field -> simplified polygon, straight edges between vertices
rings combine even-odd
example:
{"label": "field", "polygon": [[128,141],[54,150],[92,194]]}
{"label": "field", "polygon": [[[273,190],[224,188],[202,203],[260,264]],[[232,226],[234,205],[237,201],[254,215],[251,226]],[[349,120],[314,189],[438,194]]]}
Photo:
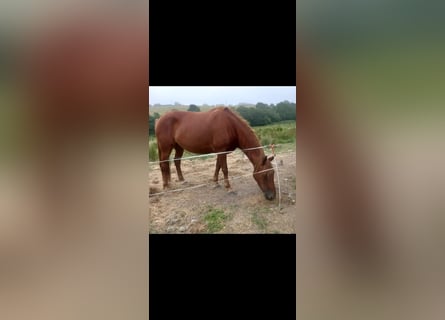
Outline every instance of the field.
{"label": "field", "polygon": [[[185,182],[176,182],[176,172],[172,164],[172,192],[163,193],[161,172],[157,163],[150,164],[149,178],[150,184],[150,233],[295,233],[295,192],[296,186],[295,163],[295,120],[272,125],[254,128],[261,141],[262,145],[279,144],[275,149],[276,156],[274,162],[276,167],[275,182],[277,189],[277,198],[272,201],[266,200],[252,176],[253,166],[240,150],[236,150],[227,157],[230,182],[234,192],[227,192],[223,186],[215,187],[212,180],[215,167],[216,157],[211,155],[201,158],[182,160],[182,166]],[[150,161],[157,161],[155,138],[150,139]],[[269,155],[273,152],[267,147],[264,152]],[[187,152],[184,157],[191,156]],[[278,192],[278,184],[280,188],[280,196]]]}
{"label": "field", "polygon": [[[184,111],[188,111],[186,110],[190,107],[189,106],[185,106],[163,105],[164,106],[152,107],[149,111],[150,115],[154,115],[154,113],[158,113],[161,115],[169,111],[175,110]],[[213,108],[213,106],[203,107],[205,106],[199,106],[199,107],[202,112],[207,111]]]}

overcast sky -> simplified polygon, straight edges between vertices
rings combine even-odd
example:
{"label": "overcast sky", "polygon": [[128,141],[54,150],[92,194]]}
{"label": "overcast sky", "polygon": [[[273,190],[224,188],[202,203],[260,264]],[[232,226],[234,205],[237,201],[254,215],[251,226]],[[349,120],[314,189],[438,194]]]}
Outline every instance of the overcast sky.
{"label": "overcast sky", "polygon": [[296,102],[296,88],[291,86],[287,87],[214,87],[211,86],[207,87],[171,87],[149,86],[149,104],[172,104],[178,102],[184,105],[188,105],[192,104],[201,105],[205,104],[212,105],[218,104],[231,105],[235,105],[239,103],[250,103],[255,104],[259,102],[270,104],[275,104],[282,101],[287,100],[291,102]]}

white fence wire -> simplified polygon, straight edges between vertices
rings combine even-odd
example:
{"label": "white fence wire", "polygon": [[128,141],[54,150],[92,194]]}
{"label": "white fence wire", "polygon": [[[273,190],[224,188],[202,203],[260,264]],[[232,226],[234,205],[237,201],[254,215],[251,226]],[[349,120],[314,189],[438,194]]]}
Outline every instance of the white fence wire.
{"label": "white fence wire", "polygon": [[[267,145],[258,147],[243,149],[240,151],[245,151],[263,148],[271,148],[273,153],[275,157],[273,161],[274,168],[263,170],[256,173],[260,173],[273,170],[277,173],[278,191],[278,207],[281,211],[281,184],[278,165],[277,158],[274,148],[281,145]],[[195,189],[207,186],[215,185],[215,181],[211,183],[207,183],[176,189],[161,191],[163,192],[150,193],[148,197],[152,197],[170,193],[175,193],[188,190]],[[238,150],[231,151],[214,153],[200,155],[196,155],[185,157],[180,158],[180,160],[188,160],[198,158],[213,156],[220,154],[228,154]],[[250,176],[252,176],[252,172],[248,174],[242,175],[228,178],[230,182],[231,181]],[[169,161],[173,162],[175,159],[171,157],[170,159],[161,161],[152,161],[148,164],[158,164]],[[290,150],[286,152],[280,152],[279,154],[294,152]]]}

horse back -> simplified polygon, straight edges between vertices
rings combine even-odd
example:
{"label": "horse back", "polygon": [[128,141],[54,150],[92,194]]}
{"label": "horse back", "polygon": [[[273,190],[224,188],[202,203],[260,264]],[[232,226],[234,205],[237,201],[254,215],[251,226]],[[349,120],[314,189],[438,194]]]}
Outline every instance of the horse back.
{"label": "horse back", "polygon": [[[220,110],[212,110],[207,112],[198,112],[198,113],[182,111],[176,111],[170,112],[164,115],[159,119],[155,128],[156,135],[158,139],[158,143],[167,143],[171,145],[178,144],[186,150],[197,153],[209,153],[217,151],[224,151],[228,148],[233,148],[234,141],[235,137],[229,119],[225,113]],[[160,139],[164,140],[159,142]]]}

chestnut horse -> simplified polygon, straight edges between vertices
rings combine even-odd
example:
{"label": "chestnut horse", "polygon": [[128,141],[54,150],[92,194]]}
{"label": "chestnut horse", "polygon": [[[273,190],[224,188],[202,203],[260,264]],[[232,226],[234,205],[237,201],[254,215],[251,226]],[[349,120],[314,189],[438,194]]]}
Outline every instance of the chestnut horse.
{"label": "chestnut horse", "polygon": [[226,107],[219,107],[206,112],[172,111],[162,116],[156,123],[155,130],[157,139],[160,164],[163,180],[164,189],[168,187],[170,180],[170,164],[168,160],[171,152],[175,148],[175,164],[179,181],[184,181],[181,169],[181,160],[184,150],[199,154],[227,152],[217,155],[216,167],[213,180],[218,184],[219,169],[223,170],[225,186],[230,191],[230,184],[228,179],[227,158],[227,153],[239,148],[244,152],[254,167],[253,176],[267,200],[273,200],[276,195],[274,180],[274,172],[271,162],[274,157],[267,157],[261,147],[257,137],[246,121]]}
{"label": "chestnut horse", "polygon": [[[29,115],[41,138],[42,162],[43,190],[48,190],[49,202],[63,201],[64,197],[53,195],[63,192],[71,183],[65,178],[66,170],[64,151],[73,145],[84,144],[97,135],[133,132],[138,137],[145,137],[147,129],[146,111],[148,103],[147,91],[148,77],[148,22],[142,10],[139,19],[130,11],[120,10],[117,17],[98,19],[93,15],[86,14],[80,18],[71,14],[31,37],[22,57],[25,61],[23,65],[26,93],[32,104]],[[324,194],[319,197],[331,200],[324,210],[323,224],[333,236],[333,242],[346,251],[365,255],[381,248],[375,234],[376,222],[368,184],[369,174],[355,155],[356,151],[350,140],[350,135],[333,122],[328,112],[336,99],[331,98],[326,87],[322,85],[317,76],[317,61],[310,59],[313,55],[302,50],[308,44],[299,42],[297,78],[299,153],[305,153],[301,148],[302,142],[311,147],[308,152],[314,153],[316,171],[323,182]],[[85,177],[82,169],[75,166],[74,176]],[[55,207],[53,217],[60,217],[62,211]],[[220,159],[215,166],[221,168],[225,159]],[[252,151],[245,154],[255,158],[259,157]],[[200,122],[196,129],[205,124]],[[201,135],[196,141],[204,140]]]}

